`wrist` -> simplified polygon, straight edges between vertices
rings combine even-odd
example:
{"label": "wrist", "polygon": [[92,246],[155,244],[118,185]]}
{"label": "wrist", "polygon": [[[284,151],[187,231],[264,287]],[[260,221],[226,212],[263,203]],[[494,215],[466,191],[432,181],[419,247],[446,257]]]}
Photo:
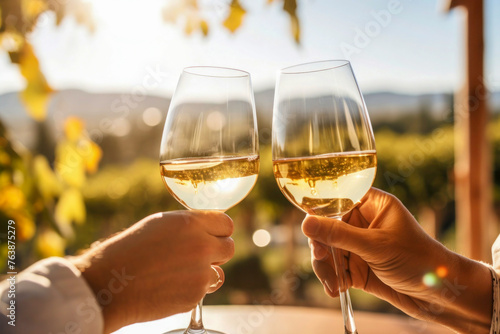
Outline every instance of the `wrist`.
{"label": "wrist", "polygon": [[492,283],[490,270],[485,265],[452,252],[446,249],[447,262],[448,267],[441,271],[441,275],[438,286],[434,289],[433,298],[429,300],[430,308],[433,313],[430,320],[436,321],[461,333],[489,333],[491,324],[492,310]]}
{"label": "wrist", "polygon": [[[124,326],[122,317],[126,312],[126,305],[118,300],[120,296],[116,291],[111,291],[110,286],[110,282],[115,282],[116,278],[111,273],[110,266],[106,265],[105,261],[99,248],[92,249],[81,255],[68,258],[81,273],[86,282],[93,292],[97,302],[101,309],[104,321],[104,333],[110,333]],[[121,304],[121,313],[116,307]]]}

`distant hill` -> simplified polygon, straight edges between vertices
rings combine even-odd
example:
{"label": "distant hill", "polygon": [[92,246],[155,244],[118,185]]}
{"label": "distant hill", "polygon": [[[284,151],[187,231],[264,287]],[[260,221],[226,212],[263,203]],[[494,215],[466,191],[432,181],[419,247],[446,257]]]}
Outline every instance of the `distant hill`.
{"label": "distant hill", "polygon": [[[136,96],[126,93],[120,94],[100,93],[102,94],[89,93],[84,91],[71,89],[59,91],[53,94],[49,106],[49,112],[47,118],[49,127],[62,123],[67,116],[77,116],[85,120],[88,132],[99,131],[105,133],[113,121],[122,118],[127,119],[131,124],[142,123],[142,112],[150,107],[158,108],[165,116],[171,99],[155,96]],[[33,124],[35,123],[28,115],[17,93],[0,94],[0,119],[5,122],[10,130],[12,136],[28,147],[32,145],[34,138]]]}
{"label": "distant hill", "polygon": [[[152,107],[159,109],[162,115],[166,115],[170,101],[170,97],[149,96],[137,96],[125,93],[121,94],[106,93],[96,94],[72,89],[59,91],[54,94],[50,102],[48,120],[48,127],[61,122],[69,115],[74,115],[85,119],[88,132],[97,131],[106,132],[106,127],[116,119],[125,118],[133,125],[142,124],[142,114],[145,109]],[[374,124],[380,121],[386,122],[403,115],[416,114],[423,110],[429,111],[432,116],[439,118],[449,113],[450,105],[452,100],[450,94],[441,93],[417,95],[404,94],[389,92],[377,92],[364,94],[369,113]],[[32,145],[34,138],[33,126],[34,121],[29,118],[19,98],[18,93],[7,93],[0,96],[0,117],[10,129],[12,135],[28,147]],[[255,92],[256,107],[260,124],[268,126],[271,122],[274,94],[273,88]],[[491,109],[497,113],[500,109],[500,92],[495,92],[490,99]]]}
{"label": "distant hill", "polygon": [[[407,114],[420,112],[424,108],[428,110],[433,116],[438,117],[448,113],[452,101],[452,97],[450,93],[440,93],[415,95],[390,92],[376,92],[363,94],[372,122],[381,119],[385,120]],[[255,92],[256,108],[265,116],[271,113],[273,105],[274,93],[274,88],[266,90]],[[495,92],[491,97],[489,102],[492,107],[492,111],[497,113],[500,112],[500,92]]]}

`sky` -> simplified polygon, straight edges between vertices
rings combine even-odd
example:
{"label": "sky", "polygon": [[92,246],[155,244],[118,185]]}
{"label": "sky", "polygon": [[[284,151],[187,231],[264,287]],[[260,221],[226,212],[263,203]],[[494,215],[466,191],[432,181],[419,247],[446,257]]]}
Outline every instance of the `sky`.
{"label": "sky", "polygon": [[[144,87],[146,78],[154,77],[154,85],[147,85],[147,92],[152,95],[171,95],[183,67],[197,65],[209,65],[238,68],[250,72],[255,90],[273,88],[278,69],[291,65],[325,59],[350,59],[362,92],[389,91],[410,93],[451,92],[460,86],[463,77],[464,63],[463,13],[457,9],[448,14],[443,10],[446,0],[298,0],[298,15],[301,26],[301,44],[295,44],[290,31],[290,21],[278,0],[268,4],[268,0],[240,0],[247,13],[240,28],[233,34],[222,26],[230,0],[198,0],[202,14],[209,22],[210,32],[207,38],[200,33],[184,34],[182,22],[172,23],[165,22],[162,17],[164,8],[183,0],[91,0],[91,16],[95,23],[95,32],[91,32],[68,17],[57,27],[53,13],[44,14],[29,38],[34,47],[43,71],[51,85],[57,89],[80,89],[92,92],[131,92]],[[497,35],[500,29],[500,4],[499,0],[485,0],[486,11],[486,61],[485,78],[491,90],[500,90],[500,39]],[[23,89],[25,83],[16,65],[10,64],[7,53],[0,50],[0,94]]]}

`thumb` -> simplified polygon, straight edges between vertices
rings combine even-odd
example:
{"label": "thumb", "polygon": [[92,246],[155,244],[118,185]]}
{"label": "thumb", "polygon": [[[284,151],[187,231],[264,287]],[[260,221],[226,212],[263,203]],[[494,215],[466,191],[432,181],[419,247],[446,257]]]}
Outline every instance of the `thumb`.
{"label": "thumb", "polygon": [[329,246],[331,246],[352,252],[362,257],[368,253],[372,247],[372,240],[371,236],[366,229],[353,226],[345,222],[336,219],[317,216],[307,216],[302,223],[302,230],[305,235],[311,239],[315,240]]}

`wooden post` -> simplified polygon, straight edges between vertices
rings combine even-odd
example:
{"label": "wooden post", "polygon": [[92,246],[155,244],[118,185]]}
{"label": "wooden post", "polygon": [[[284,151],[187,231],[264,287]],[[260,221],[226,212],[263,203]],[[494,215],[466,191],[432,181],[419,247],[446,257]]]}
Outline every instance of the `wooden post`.
{"label": "wooden post", "polygon": [[486,102],[488,95],[483,76],[484,62],[484,15],[483,0],[449,0],[448,10],[459,6],[465,12],[465,81],[462,88],[457,92],[455,101],[455,185],[457,240],[458,250],[463,254],[474,259],[487,261],[491,259],[490,248],[495,235],[489,233],[492,229],[492,185],[490,148],[487,138],[488,111]]}

